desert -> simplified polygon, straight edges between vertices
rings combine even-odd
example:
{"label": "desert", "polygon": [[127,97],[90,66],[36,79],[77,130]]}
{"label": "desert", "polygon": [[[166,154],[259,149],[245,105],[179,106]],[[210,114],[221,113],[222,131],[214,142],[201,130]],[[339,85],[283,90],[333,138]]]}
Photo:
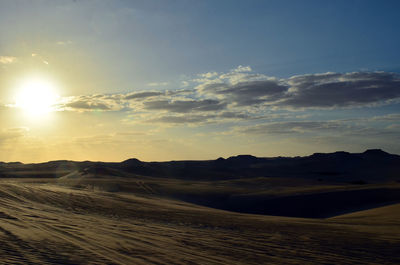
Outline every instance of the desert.
{"label": "desert", "polygon": [[[0,264],[310,264],[398,264],[400,258],[398,251],[400,244],[400,185],[398,177],[400,157],[380,151],[372,150],[359,154],[339,153],[321,154],[295,158],[258,158],[250,156],[240,156],[209,161],[142,162],[138,160],[129,160],[119,163],[56,161],[38,164],[2,163],[1,167],[0,194]],[[353,162],[359,162],[345,171],[326,174],[327,168],[321,168],[322,164]],[[358,167],[373,160],[380,161],[373,165],[376,170],[390,169],[390,174],[355,174],[363,171]],[[295,168],[298,173],[293,175]]]}

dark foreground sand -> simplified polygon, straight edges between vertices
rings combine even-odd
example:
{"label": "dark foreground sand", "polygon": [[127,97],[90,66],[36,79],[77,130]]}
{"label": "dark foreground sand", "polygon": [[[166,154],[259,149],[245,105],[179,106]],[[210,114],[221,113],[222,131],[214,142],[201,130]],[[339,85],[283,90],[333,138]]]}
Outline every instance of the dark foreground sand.
{"label": "dark foreground sand", "polygon": [[53,179],[2,179],[0,183],[0,264],[400,264],[400,203],[325,219],[284,217],[237,213],[205,207],[161,196],[152,187],[143,182],[132,180],[132,185],[137,187],[137,192],[110,192],[95,186],[77,189],[67,185],[62,185]]}

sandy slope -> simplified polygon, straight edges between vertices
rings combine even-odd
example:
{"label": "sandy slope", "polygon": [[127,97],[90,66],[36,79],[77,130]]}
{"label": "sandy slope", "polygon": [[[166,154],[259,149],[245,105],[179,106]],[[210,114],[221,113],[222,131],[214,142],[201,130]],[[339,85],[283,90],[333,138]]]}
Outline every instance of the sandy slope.
{"label": "sandy slope", "polygon": [[399,264],[400,232],[392,229],[399,226],[398,211],[390,208],[382,209],[380,215],[393,216],[392,223],[381,222],[375,218],[373,226],[365,223],[371,215],[359,216],[357,221],[345,216],[323,220],[277,217],[234,213],[198,206],[183,202],[155,197],[144,183],[137,183],[138,189],[148,191],[136,194],[73,189],[56,185],[53,180],[15,180],[9,179],[0,181],[0,264],[311,264]]}

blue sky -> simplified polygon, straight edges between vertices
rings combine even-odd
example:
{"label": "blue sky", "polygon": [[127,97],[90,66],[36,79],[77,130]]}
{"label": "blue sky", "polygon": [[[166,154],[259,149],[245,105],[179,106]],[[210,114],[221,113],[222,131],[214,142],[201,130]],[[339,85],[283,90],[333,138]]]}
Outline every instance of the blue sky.
{"label": "blue sky", "polygon": [[[147,160],[200,159],[246,153],[262,156],[279,155],[303,155],[318,151],[332,151],[336,150],[359,151],[368,148],[380,148],[399,153],[399,102],[400,42],[398,13],[400,2],[396,1],[109,1],[46,1],[5,1],[0,1],[0,103],[4,106],[0,111],[4,112],[0,148],[11,150],[17,140],[22,151],[0,157],[4,160],[97,159],[102,160],[118,160],[133,156]],[[29,75],[41,76],[57,83],[57,91],[61,97],[52,116],[52,122],[45,123],[17,117],[18,108],[13,107],[15,84]],[[58,151],[65,145],[71,146],[70,150]],[[78,123],[82,127],[79,133],[75,130]],[[130,142],[133,134],[136,142]]]}

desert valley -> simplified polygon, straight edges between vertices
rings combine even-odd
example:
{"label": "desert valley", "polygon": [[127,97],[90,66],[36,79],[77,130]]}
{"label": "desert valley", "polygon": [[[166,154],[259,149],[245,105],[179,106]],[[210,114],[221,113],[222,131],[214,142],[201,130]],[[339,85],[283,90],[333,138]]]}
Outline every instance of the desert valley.
{"label": "desert valley", "polygon": [[207,161],[142,162],[136,159],[130,159],[120,163],[57,161],[37,164],[1,163],[0,171],[0,264],[310,264],[398,264],[400,260],[400,156],[389,154],[380,150],[369,150],[363,153],[353,154],[341,152],[290,158],[259,158],[247,155]]}

